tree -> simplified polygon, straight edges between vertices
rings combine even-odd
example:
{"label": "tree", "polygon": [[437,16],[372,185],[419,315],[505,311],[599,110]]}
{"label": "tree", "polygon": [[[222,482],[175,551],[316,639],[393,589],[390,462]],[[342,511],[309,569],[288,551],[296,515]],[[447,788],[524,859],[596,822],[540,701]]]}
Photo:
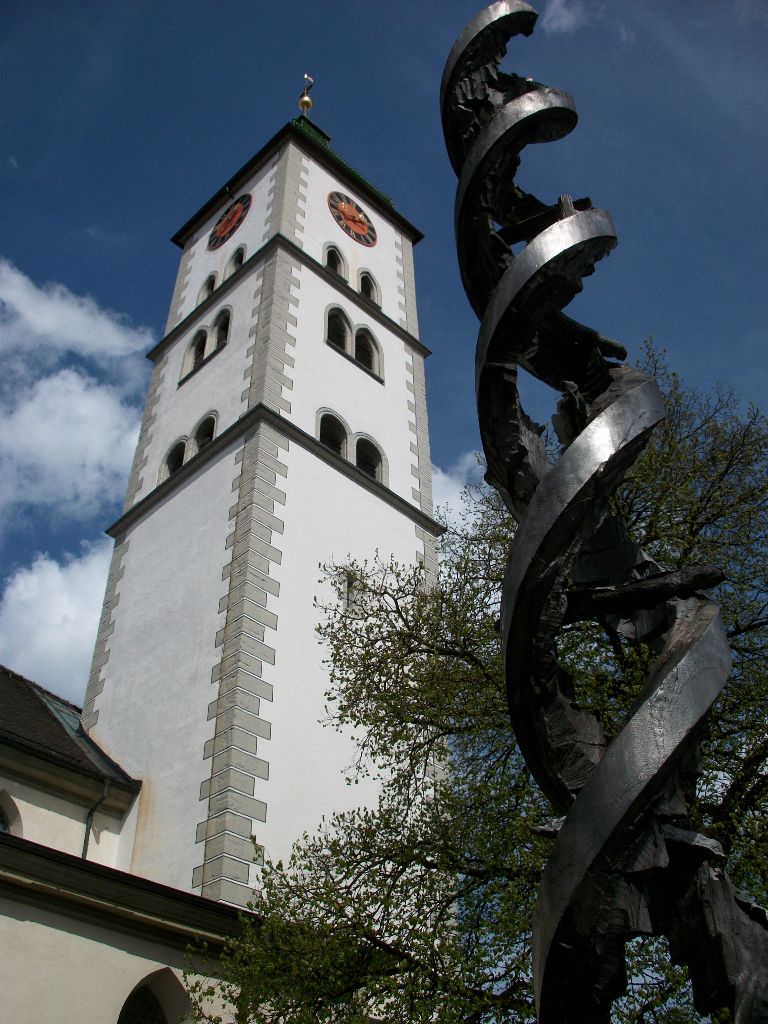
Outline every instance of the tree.
{"label": "tree", "polygon": [[[289,864],[267,865],[251,919],[223,955],[224,992],[236,1007],[238,1022],[365,1022],[369,1020],[470,1023],[533,1021],[529,932],[538,881],[554,829],[546,802],[532,783],[510,729],[497,631],[500,587],[513,525],[495,493],[481,486],[468,492],[463,518],[442,539],[439,581],[428,588],[421,570],[382,561],[325,568],[339,600],[324,607],[320,636],[327,646],[331,682],[327,695],[330,725],[359,735],[358,759],[351,773],[379,774],[382,793],[377,807],[336,816],[295,845]],[[666,395],[668,416],[614,498],[635,539],[658,562],[671,569],[693,561],[721,565],[728,576],[718,593],[734,654],[733,678],[713,712],[704,746],[697,812],[703,831],[724,844],[733,881],[759,902],[768,903],[768,861],[765,824],[768,807],[768,737],[763,710],[768,700],[768,597],[765,566],[768,553],[768,422],[753,406],[743,415],[732,391],[699,394],[666,369],[662,354],[647,346],[644,367],[655,373]],[[563,653],[576,677],[578,700],[599,712],[609,735],[617,731],[644,675],[649,652],[591,624],[575,623],[563,639]],[[617,1021],[697,1021],[686,999],[684,974],[670,966],[660,941],[636,941],[630,945],[630,993],[616,1008]],[[192,988],[204,1019],[203,987]],[[346,600],[349,578],[354,579],[353,601]]]}

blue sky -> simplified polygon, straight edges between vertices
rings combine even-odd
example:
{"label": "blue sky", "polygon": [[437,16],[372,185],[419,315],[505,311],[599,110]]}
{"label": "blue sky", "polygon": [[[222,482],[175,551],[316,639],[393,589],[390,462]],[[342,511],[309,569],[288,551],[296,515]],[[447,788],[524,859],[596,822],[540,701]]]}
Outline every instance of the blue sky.
{"label": "blue sky", "polygon": [[[179,257],[168,237],[296,111],[304,71],[315,75],[313,119],[331,136],[335,150],[393,199],[398,209],[425,232],[416,264],[422,340],[434,351],[428,365],[428,397],[439,495],[454,493],[478,444],[472,378],[476,324],[459,285],[451,225],[455,182],[441,142],[437,97],[442,66],[456,35],[480,6],[458,0],[416,2],[230,0],[55,2],[7,0],[0,11],[0,56],[6,101],[0,116],[0,400],[4,425],[0,442],[0,660],[77,701],[82,695],[110,549],[101,532],[118,514],[149,369],[143,353],[161,336]],[[636,351],[650,334],[689,381],[705,389],[718,380],[732,386],[745,401],[764,402],[767,313],[765,169],[768,159],[768,7],[763,0],[542,0],[534,37],[512,41],[506,67],[573,94],[581,122],[566,140],[525,151],[518,181],[543,199],[587,195],[614,215],[620,246],[589,280],[569,312]]]}

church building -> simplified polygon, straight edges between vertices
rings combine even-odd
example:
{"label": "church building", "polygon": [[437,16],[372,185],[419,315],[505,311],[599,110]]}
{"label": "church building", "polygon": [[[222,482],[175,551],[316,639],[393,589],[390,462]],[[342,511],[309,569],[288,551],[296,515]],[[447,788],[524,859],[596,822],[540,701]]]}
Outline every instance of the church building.
{"label": "church building", "polygon": [[375,800],[375,784],[347,787],[344,774],[355,752],[350,738],[321,726],[327,677],[315,632],[319,601],[334,596],[319,574],[322,563],[394,557],[434,573],[438,524],[433,520],[424,366],[428,350],[419,340],[412,252],[421,235],[380,191],[332,151],[329,138],[303,113],[280,131],[194,214],[172,239],[182,252],[165,335],[150,353],[153,371],[122,516],[107,530],[115,544],[84,708],[80,710],[11,671],[0,672],[0,915],[4,1009],[9,1020],[54,1019],[60,1024],[172,1024],[189,1009],[180,980],[185,946],[200,934],[213,950],[237,930],[237,909],[248,905],[263,858],[286,859],[294,840],[332,813]]}

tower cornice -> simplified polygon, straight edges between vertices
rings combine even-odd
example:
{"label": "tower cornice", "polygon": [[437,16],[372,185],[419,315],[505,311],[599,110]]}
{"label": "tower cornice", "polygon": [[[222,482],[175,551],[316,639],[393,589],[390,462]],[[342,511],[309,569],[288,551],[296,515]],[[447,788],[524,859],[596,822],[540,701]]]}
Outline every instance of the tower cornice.
{"label": "tower cornice", "polygon": [[414,505],[328,447],[286,418],[279,415],[266,405],[259,403],[249,410],[177,471],[129,509],[104,532],[111,537],[118,539],[181,485],[195,475],[201,468],[261,422],[265,422],[288,440],[294,442],[381,499],[435,537],[442,535],[446,528]]}
{"label": "tower cornice", "polygon": [[227,278],[202,302],[168,332],[145,356],[155,363],[171,343],[210,308],[217,304],[237,285],[253,266],[268,257],[275,249],[280,248],[334,286],[337,291],[355,304],[367,315],[395,334],[425,358],[432,354],[430,349],[382,311],[379,306],[367,299],[336,274],[334,274],[284,235],[276,234],[247,259],[238,270]]}
{"label": "tower cornice", "polygon": [[237,192],[258,169],[265,164],[272,154],[288,141],[293,141],[356,192],[363,196],[378,213],[395,224],[415,244],[423,238],[423,234],[394,208],[391,201],[329,148],[330,137],[306,118],[301,117],[286,124],[243,166],[172,236],[171,241],[182,249],[197,228],[223,206],[231,202]]}

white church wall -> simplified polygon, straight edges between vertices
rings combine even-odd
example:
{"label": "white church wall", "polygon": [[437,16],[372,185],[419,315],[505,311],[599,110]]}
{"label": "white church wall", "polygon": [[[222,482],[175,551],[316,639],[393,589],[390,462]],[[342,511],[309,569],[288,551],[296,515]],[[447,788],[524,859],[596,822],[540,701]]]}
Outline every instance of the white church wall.
{"label": "white church wall", "polygon": [[[389,467],[388,486],[407,500],[412,501],[411,450],[407,403],[410,397],[406,387],[406,347],[404,341],[349,300],[305,266],[301,272],[301,303],[297,313],[298,323],[291,419],[313,436],[316,432],[316,415],[319,408],[335,410],[347,423],[352,435],[363,434],[375,440],[386,456]],[[381,349],[383,360],[383,383],[374,379],[352,360],[347,359],[326,342],[326,312],[330,305],[343,309],[354,328],[368,328]],[[354,462],[354,451],[347,456]]]}
{"label": "white church wall", "polygon": [[[0,774],[0,791],[5,791],[14,802],[20,821],[12,831],[27,840],[78,856],[82,853],[88,807],[84,802],[53,793],[49,786],[37,786],[21,780]],[[109,866],[115,866],[122,825],[122,819],[111,814],[106,814],[97,810],[94,815],[88,843],[88,859]]]}
{"label": "white church wall", "polygon": [[[163,356],[165,364],[155,409],[155,417],[146,451],[147,463],[143,473],[143,482],[135,498],[140,499],[157,486],[159,473],[172,445],[180,439],[187,439],[190,445],[189,455],[194,454],[192,435],[196,426],[207,413],[215,411],[217,418],[216,435],[220,434],[237,420],[243,410],[244,375],[249,362],[246,352],[252,342],[254,296],[259,270],[258,266],[251,270],[239,288],[230,292],[207,312],[194,320],[184,332],[171,342]],[[189,347],[200,329],[212,330],[217,315],[224,308],[232,310],[228,343],[194,374],[180,384]]]}
{"label": "white church wall", "polygon": [[232,479],[236,472],[234,446],[210,462],[130,530],[105,687],[98,703],[99,719],[91,735],[128,773],[143,780],[131,870],[170,885],[188,889],[194,864],[194,828],[201,815],[199,792],[204,744],[213,732],[206,710],[216,695],[211,686],[211,671],[218,658],[214,640],[219,626],[218,601],[226,591],[221,569],[227,560],[226,542]]}
{"label": "white church wall", "polygon": [[[350,555],[359,560],[373,560],[377,554],[387,560],[391,554],[404,563],[414,563],[417,543],[413,521],[389,507],[380,497],[352,484],[347,478],[300,447],[292,445],[286,482],[285,548],[280,568],[281,588],[276,661],[271,677],[275,685],[274,701],[270,708],[273,735],[269,744],[270,778],[260,786],[268,805],[267,822],[256,825],[256,836],[272,859],[286,858],[292,841],[306,829],[313,830],[329,812],[375,803],[379,787],[370,779],[350,788],[344,778],[356,752],[351,738],[322,725],[328,677],[323,661],[327,654],[319,644],[315,629],[319,614],[313,598],[333,599],[331,584],[320,584],[320,563],[345,561]],[[309,502],[312,510],[311,525],[307,525],[306,510]]]}
{"label": "white church wall", "polygon": [[114,859],[112,866],[121,871],[130,872],[133,855],[137,823],[139,814],[140,797],[138,794],[124,816],[116,847]]}
{"label": "white church wall", "polygon": [[133,990],[142,983],[148,984],[170,1021],[179,1022],[192,1019],[184,1010],[190,1006],[181,986],[185,954],[160,943],[122,934],[118,931],[28,904],[19,903],[2,897],[0,901],[0,990],[2,994],[2,1018],[10,1022],[49,1021],[59,1024],[116,1024],[123,1004]]}

